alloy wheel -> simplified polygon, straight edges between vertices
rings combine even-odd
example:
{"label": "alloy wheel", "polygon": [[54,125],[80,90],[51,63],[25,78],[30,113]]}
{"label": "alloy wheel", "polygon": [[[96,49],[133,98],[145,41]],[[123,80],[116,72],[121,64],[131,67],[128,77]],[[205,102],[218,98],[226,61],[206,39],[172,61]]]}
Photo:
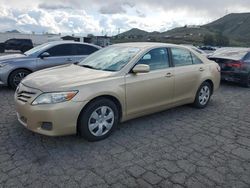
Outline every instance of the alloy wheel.
{"label": "alloy wheel", "polygon": [[23,72],[19,72],[14,76],[13,81],[14,85],[17,86],[18,86],[18,85],[21,81],[21,80],[27,76],[29,74],[24,72]]}

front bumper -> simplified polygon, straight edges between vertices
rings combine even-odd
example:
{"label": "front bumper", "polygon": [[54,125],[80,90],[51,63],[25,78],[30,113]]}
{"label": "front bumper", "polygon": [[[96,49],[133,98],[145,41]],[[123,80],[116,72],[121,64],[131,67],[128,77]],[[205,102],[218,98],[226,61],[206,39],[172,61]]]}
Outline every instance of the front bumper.
{"label": "front bumper", "polygon": [[[82,109],[87,103],[87,101],[83,102],[79,102],[69,101],[61,103],[53,104],[35,105],[31,105],[31,103],[35,97],[35,96],[27,102],[21,101],[18,97],[15,93],[15,103],[18,121],[25,127],[30,130],[34,132],[49,136],[58,136],[65,135],[76,134],[77,130],[77,120],[80,113]],[[51,130],[44,129],[43,124],[45,123],[49,123],[53,126]]]}

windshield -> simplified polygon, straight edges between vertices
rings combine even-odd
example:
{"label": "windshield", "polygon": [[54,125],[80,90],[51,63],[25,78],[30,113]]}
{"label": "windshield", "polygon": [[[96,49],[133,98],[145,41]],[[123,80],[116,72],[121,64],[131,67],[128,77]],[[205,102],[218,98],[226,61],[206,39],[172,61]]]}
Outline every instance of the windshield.
{"label": "windshield", "polygon": [[140,48],[131,47],[117,46],[111,46],[100,50],[89,56],[81,62],[79,64],[80,66],[84,66],[84,67],[96,69],[101,70],[114,71],[118,71],[122,69],[140,50]]}
{"label": "windshield", "polygon": [[45,44],[40,45],[33,48],[25,52],[24,54],[28,56],[33,54],[37,52],[38,51],[40,51],[46,48],[50,45],[49,43],[45,43]]}

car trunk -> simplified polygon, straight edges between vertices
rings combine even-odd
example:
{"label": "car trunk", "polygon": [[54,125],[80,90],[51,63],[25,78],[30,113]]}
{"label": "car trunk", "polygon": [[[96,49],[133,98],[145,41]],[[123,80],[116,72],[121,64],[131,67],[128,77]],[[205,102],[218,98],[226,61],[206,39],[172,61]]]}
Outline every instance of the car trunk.
{"label": "car trunk", "polygon": [[239,60],[234,60],[222,58],[209,58],[209,59],[214,61],[218,63],[220,67],[222,72],[232,72],[241,70],[241,69],[243,62],[242,62]]}

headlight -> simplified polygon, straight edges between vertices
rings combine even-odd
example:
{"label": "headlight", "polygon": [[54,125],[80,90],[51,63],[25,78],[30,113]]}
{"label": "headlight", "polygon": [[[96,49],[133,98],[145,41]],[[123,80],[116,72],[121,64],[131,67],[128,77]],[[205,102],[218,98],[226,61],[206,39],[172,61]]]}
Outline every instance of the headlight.
{"label": "headlight", "polygon": [[44,93],[38,96],[32,103],[32,105],[44,104],[48,104],[59,103],[71,100],[77,93],[79,91],[69,91],[67,92],[58,92],[48,93]]}
{"label": "headlight", "polygon": [[0,68],[1,68],[7,65],[6,63],[0,63]]}

